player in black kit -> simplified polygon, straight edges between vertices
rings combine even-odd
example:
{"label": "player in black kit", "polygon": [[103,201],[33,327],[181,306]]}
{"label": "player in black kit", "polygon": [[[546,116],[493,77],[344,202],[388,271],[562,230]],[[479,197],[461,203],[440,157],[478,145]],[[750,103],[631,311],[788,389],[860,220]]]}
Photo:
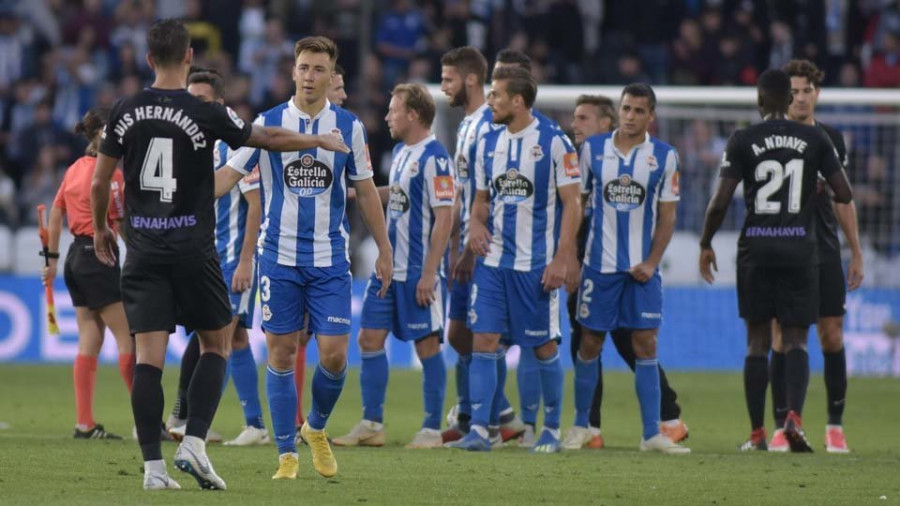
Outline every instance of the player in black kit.
{"label": "player in black kit", "polygon": [[787,120],[786,115],[792,99],[790,78],[782,70],[766,70],[758,80],[758,100],[763,122],[735,132],[730,139],[722,160],[719,184],[707,210],[699,262],[702,277],[711,284],[714,279],[712,269],[717,270],[715,254],[711,246],[712,238],[721,225],[738,183],[743,182],[747,213],[738,244],[737,279],[739,311],[747,326],[747,353],[744,370],[745,394],[752,427],[751,438],[744,446],[765,450],[764,408],[768,379],[768,355],[771,348],[773,318],[781,325],[785,360],[785,376],[788,412],[783,430],[792,451],[812,451],[802,427],[801,415],[809,378],[809,368],[806,344],[809,327],[818,317],[818,280],[816,206],[813,199],[819,172],[834,192],[836,203],[850,203],[852,191],[831,143],[818,128]]}
{"label": "player in black kit", "polygon": [[318,147],[334,151],[350,151],[336,135],[309,136],[283,129],[252,126],[223,105],[203,102],[186,92],[186,79],[193,55],[187,30],[179,20],[161,20],[147,31],[148,61],[156,74],[153,86],[115,104],[106,127],[91,188],[95,254],[104,264],[114,264],[115,237],[106,224],[110,180],[118,160],[124,157],[125,199],[124,235],[128,249],[121,280],[121,291],[131,332],[135,335],[137,355],[131,404],[144,461],[144,489],[180,489],[168,475],[161,454],[159,424],[165,406],[160,382],[169,335],[177,324],[199,330],[201,353],[188,393],[190,409],[185,438],[174,456],[175,466],[193,476],[203,488],[225,490],[226,484],[214,471],[205,452],[205,437],[220,400],[226,364],[226,330],[231,318],[230,304],[214,245],[214,187],[213,150],[215,139],[221,139],[234,148],[245,145],[280,151]]}
{"label": "player in black kit", "polygon": [[[828,420],[826,427],[825,446],[828,453],[848,453],[849,449],[844,434],[842,420],[847,388],[847,373],[843,337],[843,316],[845,312],[846,293],[859,287],[864,277],[864,265],[858,234],[857,214],[854,204],[832,204],[832,198],[820,179],[815,197],[819,262],[819,317],[816,325],[824,360],[824,378],[826,387]],[[793,101],[788,112],[789,119],[818,127],[829,137],[845,170],[848,171],[848,155],[843,136],[835,129],[815,119],[815,109],[824,73],[813,63],[807,60],[792,60],[782,68],[790,77]],[[789,446],[781,431],[787,411],[785,400],[784,369],[785,355],[781,345],[780,330],[776,323],[773,336],[773,348],[770,370],[773,410],[776,429],[768,446],[769,451],[787,451]],[[837,232],[838,223],[846,238],[851,254],[845,285],[840,242]]]}

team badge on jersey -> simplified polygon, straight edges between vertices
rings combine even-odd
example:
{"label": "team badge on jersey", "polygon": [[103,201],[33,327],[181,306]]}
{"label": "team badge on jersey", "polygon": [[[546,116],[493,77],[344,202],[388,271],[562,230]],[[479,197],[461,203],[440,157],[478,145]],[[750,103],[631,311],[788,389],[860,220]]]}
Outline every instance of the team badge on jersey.
{"label": "team badge on jersey", "polygon": [[326,165],[309,154],[304,154],[297,160],[293,161],[285,167],[283,174],[285,185],[290,191],[302,197],[309,197],[318,195],[323,193],[331,187],[334,177],[331,169]]}
{"label": "team badge on jersey", "polygon": [[533,183],[523,176],[515,169],[511,169],[497,177],[494,182],[495,188],[501,200],[505,203],[516,203],[521,202],[531,197],[534,193],[534,187]]}
{"label": "team badge on jersey", "polygon": [[647,155],[646,161],[651,170],[655,170],[658,166],[658,162],[655,156],[651,155]]}
{"label": "team badge on jersey", "polygon": [[394,217],[398,217],[410,210],[410,201],[409,196],[405,193],[400,185],[396,184],[391,186],[389,200],[387,208],[390,214]]}
{"label": "team badge on jersey", "polygon": [[544,156],[543,151],[540,145],[536,145],[532,147],[531,152],[534,161],[540,161],[543,157]]}
{"label": "team badge on jersey", "polygon": [[435,198],[439,200],[452,200],[454,196],[454,186],[452,176],[436,176],[433,180],[434,192]]}
{"label": "team badge on jersey", "polygon": [[638,183],[633,180],[629,174],[624,174],[606,184],[603,191],[603,195],[605,202],[618,211],[630,211],[638,207],[644,203],[646,196],[646,190]]}
{"label": "team badge on jersey", "polygon": [[565,171],[567,177],[579,177],[580,175],[578,158],[576,153],[572,152],[573,153],[565,153],[563,160]]}
{"label": "team badge on jersey", "polygon": [[409,166],[408,171],[411,176],[416,176],[418,173],[419,162],[417,161],[413,161],[408,164],[410,165]]}

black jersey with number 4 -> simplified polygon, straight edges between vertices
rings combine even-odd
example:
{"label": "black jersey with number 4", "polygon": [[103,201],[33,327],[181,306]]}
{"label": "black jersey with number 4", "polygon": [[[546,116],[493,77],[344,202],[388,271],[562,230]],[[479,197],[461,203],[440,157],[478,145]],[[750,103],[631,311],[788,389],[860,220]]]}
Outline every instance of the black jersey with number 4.
{"label": "black jersey with number 4", "polygon": [[841,168],[832,144],[822,131],[814,127],[785,120],[770,120],[736,131],[730,139],[722,161],[720,177],[738,179],[743,182],[747,213],[738,245],[738,261],[745,264],[768,265],[799,265],[817,262],[816,205],[813,198],[816,191],[817,172],[826,178]]}
{"label": "black jersey with number 4", "polygon": [[215,256],[214,229],[215,224],[213,148],[216,140],[221,139],[234,148],[241,146],[250,135],[251,125],[241,120],[232,110],[217,103],[206,103],[192,96],[185,90],[162,90],[147,88],[133,96],[119,101],[111,111],[100,149],[103,154],[115,158],[123,158],[123,171],[125,182],[125,239],[129,254],[148,262],[167,263],[207,259]]}
{"label": "black jersey with number 4", "polygon": [[[819,253],[819,259],[821,263],[841,261],[840,248],[840,242],[837,232],[838,224],[833,205],[833,193],[825,182],[820,180],[815,198],[817,206],[817,216],[819,228],[817,228]],[[849,163],[846,145],[842,134],[837,130],[823,123],[816,122],[816,126],[828,136],[836,151],[843,170],[847,171]]]}

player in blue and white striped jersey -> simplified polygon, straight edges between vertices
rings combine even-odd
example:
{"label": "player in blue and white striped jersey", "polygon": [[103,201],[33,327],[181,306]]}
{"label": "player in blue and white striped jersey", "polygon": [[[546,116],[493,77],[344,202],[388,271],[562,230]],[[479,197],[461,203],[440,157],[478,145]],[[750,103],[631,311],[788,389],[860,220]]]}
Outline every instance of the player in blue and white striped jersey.
{"label": "player in blue and white striped jersey", "polygon": [[[576,362],[576,384],[595,385],[599,371],[597,365],[605,334],[618,328],[631,329],[632,344],[636,356],[635,381],[643,425],[643,437],[639,449],[675,453],[689,453],[689,449],[678,445],[660,432],[660,389],[656,339],[662,319],[662,282],[658,267],[674,230],[676,207],[679,199],[677,154],[674,148],[650,136],[647,129],[655,117],[656,96],[647,84],[630,84],[623,90],[619,110],[620,126],[614,132],[592,136],[585,140],[581,153],[581,166],[584,182],[584,192],[589,195],[592,212],[578,297],[578,318],[583,334]],[[590,405],[590,391],[582,388],[579,406],[585,411]]]}
{"label": "player in blue and white striped jersey", "polygon": [[[521,434],[520,446],[529,448],[534,446],[537,416],[541,401],[541,390],[539,368],[539,363],[534,354],[530,352],[520,353],[517,370],[517,382],[521,412],[521,420],[514,415],[506,397],[503,393],[495,399],[495,410],[500,409],[501,431],[505,440],[512,434]],[[497,53],[494,70],[502,68],[520,68],[532,73],[531,59],[523,52],[507,48]],[[557,130],[561,130],[559,124],[533,107],[530,112],[541,124]],[[502,365],[502,370],[498,368],[498,384],[505,384],[505,360]]]}
{"label": "player in blue and white striped jersey", "polygon": [[449,445],[470,450],[490,450],[487,427],[497,382],[496,353],[501,335],[505,334],[523,349],[533,349],[540,362],[541,388],[545,403],[545,428],[533,450],[537,452],[559,451],[559,420],[561,408],[563,374],[558,352],[560,310],[558,288],[573,277],[577,268],[575,256],[575,237],[581,216],[578,161],[573,146],[559,130],[540,124],[530,113],[537,93],[537,84],[529,72],[519,68],[501,68],[494,72],[489,102],[493,111],[493,122],[506,127],[482,138],[476,159],[477,192],[474,204],[468,246],[484,259],[476,265],[470,299],[469,326],[474,334],[473,357],[470,369],[470,393],[472,405],[472,430],[461,440]]}
{"label": "player in blue and white striped jersey", "polygon": [[[265,444],[270,440],[263,421],[258,389],[258,374],[247,331],[252,325],[253,312],[256,295],[256,265],[255,244],[260,222],[258,171],[253,171],[227,193],[215,201],[215,239],[218,258],[230,299],[232,321],[227,332],[231,349],[225,383],[232,377],[238,394],[245,420],[245,427],[235,439],[225,442],[228,446],[243,446]],[[185,385],[190,384],[200,355],[198,335],[194,331],[183,355],[178,400],[167,425],[171,435],[179,440],[184,437],[186,429],[186,415],[189,409]],[[222,77],[213,71],[198,68],[188,77],[188,92],[206,102],[224,103],[224,83]],[[213,152],[214,170],[220,170],[234,151],[224,142],[217,140]],[[208,433],[207,440],[213,441],[221,437],[214,433]]]}
{"label": "player in blue and white striped jersey", "polygon": [[389,373],[385,344],[389,332],[402,341],[413,342],[423,370],[424,420],[421,428],[407,448],[433,448],[442,446],[440,427],[446,380],[446,370],[441,348],[444,320],[444,281],[439,269],[449,241],[455,192],[452,162],[446,150],[430,131],[435,112],[434,100],[422,84],[399,84],[394,89],[386,119],[392,138],[402,141],[393,151],[387,219],[388,232],[394,251],[394,281],[383,298],[378,296],[383,283],[373,275],[370,279],[363,302],[359,341],[362,357],[360,379],[364,418],[349,434],[332,440],[336,446],[380,446],[384,444],[383,409]]}
{"label": "player in blue and white striped jersey", "polygon": [[335,476],[338,467],[323,429],[344,385],[351,312],[351,279],[349,269],[349,222],[346,214],[347,180],[354,182],[362,216],[379,247],[375,275],[382,280],[382,297],[390,286],[393,269],[392,250],[386,230],[381,202],[374,183],[364,127],[355,115],[330,103],[325,97],[332,78],[338,50],[333,41],[324,37],[307,37],[296,43],[293,76],[297,92],[289,101],[261,114],[256,122],[302,132],[336,134],[349,141],[350,153],[310,149],[297,152],[279,153],[242,148],[228,165],[240,173],[247,173],[258,164],[261,176],[263,220],[259,242],[259,278],[263,324],[268,346],[267,390],[280,462],[275,479],[295,479],[298,470],[294,422],[297,406],[297,394],[293,376],[298,333],[304,326],[304,314],[309,313],[309,331],[316,334],[320,360],[312,379],[312,400],[310,413],[300,433],[311,447],[314,467],[323,477]]}
{"label": "player in blue and white striped jersey", "polygon": [[[450,250],[450,272],[451,292],[447,338],[459,356],[456,367],[457,408],[450,414],[451,426],[441,434],[445,443],[458,440],[468,432],[471,415],[469,392],[468,372],[472,351],[472,335],[466,325],[471,278],[475,263],[475,254],[464,248],[467,237],[472,204],[476,190],[474,172],[475,159],[477,146],[482,137],[492,129],[492,113],[486,102],[484,90],[488,66],[486,60],[480,51],[473,47],[461,47],[450,50],[441,57],[442,75],[441,89],[448,97],[451,107],[463,107],[466,115],[458,127],[455,155],[457,183],[459,190],[455,207]],[[497,367],[501,379],[498,384],[505,384],[505,357],[498,354]],[[501,386],[497,400],[498,406],[506,399]]]}

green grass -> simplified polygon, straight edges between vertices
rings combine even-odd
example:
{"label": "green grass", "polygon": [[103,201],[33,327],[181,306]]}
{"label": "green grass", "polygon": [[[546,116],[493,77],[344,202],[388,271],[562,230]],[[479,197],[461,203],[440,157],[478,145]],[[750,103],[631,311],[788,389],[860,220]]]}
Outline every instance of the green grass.
{"label": "green grass", "polygon": [[[568,452],[557,455],[532,455],[518,448],[506,448],[484,455],[445,450],[409,451],[402,448],[417,429],[421,418],[420,374],[406,371],[392,371],[386,410],[389,445],[381,449],[336,449],[341,473],[329,481],[314,474],[307,449],[300,448],[301,474],[297,482],[271,482],[278,461],[274,447],[248,448],[211,447],[208,453],[230,488],[224,493],[200,491],[193,480],[170,466],[175,444],[165,443],[163,450],[171,472],[186,490],[176,493],[146,493],[141,490],[141,458],[135,441],[74,441],[71,436],[74,414],[70,366],[0,366],[0,419],[11,427],[0,431],[0,504],[220,504],[426,504],[511,503],[522,504],[900,504],[900,449],[896,431],[900,413],[900,381],[885,379],[852,379],[845,426],[853,454],[846,456],[827,455],[821,448],[825,422],[822,377],[812,377],[805,421],[816,450],[814,455],[741,454],[734,449],[749,433],[740,374],[671,374],[691,430],[692,455],[683,457],[638,453],[639,421],[631,374],[607,373],[602,429],[609,448],[599,451]],[[130,406],[115,367],[99,368],[94,417],[115,433],[130,434],[132,425]],[[352,371],[328,430],[341,435],[357,422],[360,412],[358,371]],[[230,386],[213,427],[229,437],[237,434],[243,421],[233,390]],[[164,378],[170,409],[178,369],[170,366]],[[571,425],[571,381],[569,377],[564,427]]]}

